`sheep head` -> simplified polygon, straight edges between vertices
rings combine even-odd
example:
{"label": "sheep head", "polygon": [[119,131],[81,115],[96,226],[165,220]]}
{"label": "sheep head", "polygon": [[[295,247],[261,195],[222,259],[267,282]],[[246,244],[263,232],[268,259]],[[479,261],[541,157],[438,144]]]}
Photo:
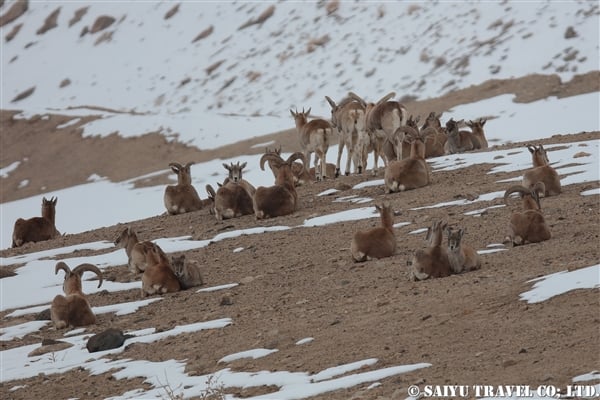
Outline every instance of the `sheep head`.
{"label": "sheep head", "polygon": [[92,264],[86,263],[78,265],[75,269],[71,270],[63,261],[56,263],[55,270],[55,274],[58,274],[59,269],[65,271],[65,276],[63,284],[63,290],[65,294],[82,293],[81,279],[84,272],[87,271],[94,272],[98,276],[99,280],[98,288],[102,285],[103,281],[102,273],[99,268]]}
{"label": "sheep head", "polygon": [[512,194],[518,192],[523,201],[523,205],[525,209],[541,210],[541,207],[539,199],[539,192],[543,193],[545,190],[545,186],[543,182],[537,182],[531,190],[521,185],[516,185],[509,187],[506,191],[504,195],[504,201],[507,206],[508,204],[508,197]]}
{"label": "sheep head", "polygon": [[237,164],[230,163],[230,165],[223,163],[223,165],[229,172],[228,176],[229,180],[234,182],[235,183],[239,183],[242,179],[242,170],[246,167],[247,163],[245,161],[241,166],[238,160]]}
{"label": "sheep head", "polygon": [[188,162],[184,167],[180,164],[172,161],[169,165],[173,172],[177,174],[178,178],[178,185],[191,185],[191,173],[190,168],[195,162]]}

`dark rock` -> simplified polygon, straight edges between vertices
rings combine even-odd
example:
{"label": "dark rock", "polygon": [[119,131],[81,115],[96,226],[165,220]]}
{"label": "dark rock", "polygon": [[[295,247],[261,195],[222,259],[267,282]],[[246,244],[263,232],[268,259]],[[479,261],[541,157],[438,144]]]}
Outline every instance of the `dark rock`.
{"label": "dark rock", "polygon": [[115,348],[122,346],[126,339],[133,337],[135,336],[131,335],[124,335],[122,331],[114,328],[110,328],[102,332],[91,337],[88,341],[86,345],[87,348],[90,353],[94,352],[107,350]]}

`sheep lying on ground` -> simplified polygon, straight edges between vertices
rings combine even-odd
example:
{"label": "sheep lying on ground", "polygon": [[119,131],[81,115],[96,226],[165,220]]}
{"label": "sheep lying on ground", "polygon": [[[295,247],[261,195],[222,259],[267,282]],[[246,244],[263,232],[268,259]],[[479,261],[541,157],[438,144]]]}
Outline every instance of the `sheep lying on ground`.
{"label": "sheep lying on ground", "polygon": [[452,271],[448,257],[446,247],[442,245],[443,231],[447,226],[447,222],[439,221],[434,221],[433,225],[429,227],[426,236],[426,240],[430,245],[426,250],[418,249],[412,259],[409,275],[411,280],[424,280],[430,278],[446,277],[451,275]]}
{"label": "sheep lying on ground", "polygon": [[415,130],[408,126],[404,126],[397,129],[407,132],[403,140],[411,145],[410,157],[399,161],[394,160],[389,162],[384,173],[384,181],[386,193],[402,191],[418,188],[428,185],[430,182],[429,168],[424,158],[425,150],[425,145],[421,136]]}
{"label": "sheep lying on ground", "polygon": [[448,238],[448,246],[447,253],[449,262],[453,273],[458,273],[470,271],[478,269],[481,267],[481,261],[477,252],[470,246],[463,241],[464,229],[460,228],[461,229],[454,230],[449,227],[446,230]]}
{"label": "sheep lying on ground", "polygon": [[168,213],[172,215],[185,213],[202,209],[204,204],[192,184],[190,168],[193,162],[187,163],[184,167],[178,163],[173,162],[168,165],[177,175],[179,182],[175,185],[168,185],[165,190],[164,197],[164,203]]}
{"label": "sheep lying on ground", "polygon": [[167,256],[165,254],[159,246],[149,241],[139,241],[137,235],[133,229],[129,226],[123,230],[119,236],[114,241],[114,245],[119,248],[124,248],[128,258],[128,267],[131,273],[136,274],[144,271],[148,267],[148,262],[144,248],[149,247],[157,247],[160,253],[162,258],[168,262]]}
{"label": "sheep lying on ground", "polygon": [[175,275],[180,283],[181,289],[188,289],[192,287],[204,285],[203,278],[198,265],[197,262],[185,259],[185,253],[177,257],[173,256],[171,262],[171,266]]}
{"label": "sheep lying on ground", "polygon": [[154,294],[161,294],[179,291],[181,288],[179,281],[172,270],[168,259],[166,260],[161,256],[162,251],[156,245],[144,247],[143,251],[146,256],[148,266],[144,271],[142,277],[142,286],[141,293],[143,297]]}
{"label": "sheep lying on ground", "polygon": [[381,226],[367,231],[359,231],[354,234],[351,244],[351,253],[352,257],[355,262],[360,262],[371,259],[378,259],[393,256],[396,250],[396,240],[393,228],[393,220],[394,212],[389,204],[385,203],[384,204],[375,206],[381,217]]}
{"label": "sheep lying on ground", "polygon": [[260,167],[264,172],[264,164],[266,160],[271,160],[277,164],[278,174],[274,185],[269,187],[258,187],[254,195],[254,210],[256,219],[263,219],[286,215],[293,213],[296,209],[298,196],[295,187],[294,180],[294,176],[292,172],[292,165],[295,160],[300,159],[305,166],[305,159],[303,153],[297,152],[289,156],[285,162],[280,156],[273,153],[264,154],[260,160]]}
{"label": "sheep lying on ground", "polygon": [[533,168],[524,173],[523,178],[522,185],[527,188],[532,189],[538,182],[542,182],[544,185],[544,196],[552,196],[560,194],[562,192],[560,179],[556,170],[550,165],[546,150],[545,150],[541,144],[537,146],[530,145],[526,146],[532,155],[532,160]]}
{"label": "sheep lying on ground", "polygon": [[229,172],[228,177],[215,193],[213,188],[208,184],[206,188],[210,198],[214,199],[214,214],[218,222],[227,219],[234,218],[254,213],[253,204],[253,197],[256,189],[250,183],[243,179],[243,170],[247,164],[246,163],[240,164],[239,162],[236,164],[231,163],[230,165],[222,164]]}
{"label": "sheep lying on ground", "polygon": [[543,182],[537,182],[532,190],[520,185],[511,186],[504,194],[504,201],[508,206],[508,197],[513,193],[519,193],[522,199],[523,212],[513,212],[510,221],[510,233],[509,237],[505,238],[504,242],[512,244],[513,246],[522,245],[528,243],[535,243],[551,239],[551,233],[542,213],[539,198],[539,193],[543,193],[545,189]]}
{"label": "sheep lying on ground", "polygon": [[48,200],[43,196],[41,217],[34,217],[27,220],[20,218],[15,221],[12,238],[12,248],[19,247],[26,243],[43,241],[52,239],[61,236],[55,226],[55,214],[57,199],[54,197]]}
{"label": "sheep lying on ground", "polygon": [[101,271],[94,265],[85,263],[79,265],[71,271],[69,267],[63,262],[58,262],[55,267],[55,275],[60,270],[65,271],[65,276],[63,284],[63,290],[66,296],[58,295],[53,299],[50,310],[51,315],[51,319],[57,329],[62,329],[68,327],[75,327],[91,325],[96,323],[96,318],[85,295],[82,291],[81,279],[84,272],[89,271],[93,272],[98,276],[99,280],[98,287],[102,285],[103,279]]}

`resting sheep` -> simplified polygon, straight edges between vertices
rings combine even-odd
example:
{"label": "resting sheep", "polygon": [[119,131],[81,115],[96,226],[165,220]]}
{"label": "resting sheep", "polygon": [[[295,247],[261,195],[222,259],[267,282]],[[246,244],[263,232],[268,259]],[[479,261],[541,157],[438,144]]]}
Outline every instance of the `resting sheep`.
{"label": "resting sheep", "polygon": [[351,251],[352,259],[356,262],[362,262],[366,260],[383,258],[393,256],[396,251],[396,240],[393,228],[393,220],[394,214],[393,210],[389,204],[385,203],[380,206],[375,204],[375,206],[381,217],[381,226],[365,231],[356,232],[353,237],[351,244]]}
{"label": "resting sheep", "polygon": [[463,272],[475,270],[481,268],[481,262],[478,253],[470,246],[463,241],[464,229],[453,230],[449,226],[446,230],[448,238],[448,247],[447,252],[448,258],[452,272],[457,274]]}
{"label": "resting sheep", "polygon": [[165,190],[164,197],[164,203],[168,213],[172,215],[180,214],[200,210],[204,204],[192,184],[190,168],[193,162],[190,162],[183,166],[178,163],[173,162],[168,165],[177,175],[178,179],[178,183],[175,185],[168,185]]}
{"label": "resting sheep", "polygon": [[69,267],[63,262],[58,262],[55,267],[55,275],[59,270],[63,270],[65,274],[63,285],[63,290],[66,296],[58,295],[53,299],[50,310],[51,315],[51,319],[57,329],[62,329],[68,327],[75,327],[91,325],[96,323],[96,318],[85,295],[82,291],[81,279],[84,272],[89,271],[94,272],[99,278],[98,288],[102,285],[103,279],[101,271],[94,265],[85,263],[79,265],[71,271]]}
{"label": "resting sheep", "polygon": [[27,220],[20,218],[15,221],[12,238],[12,248],[19,247],[28,242],[38,242],[52,239],[61,236],[55,226],[55,212],[57,201],[57,197],[52,197],[49,201],[43,196],[41,217],[34,217]]}
{"label": "resting sheep", "polygon": [[533,168],[524,173],[523,178],[522,185],[527,188],[533,188],[537,182],[542,182],[544,185],[544,196],[552,196],[560,194],[562,192],[560,179],[556,170],[550,165],[546,150],[545,150],[541,144],[537,146],[529,145],[527,147],[532,156],[532,160]]}
{"label": "resting sheep", "polygon": [[538,182],[532,190],[520,185],[516,185],[509,188],[504,195],[504,201],[508,206],[508,197],[513,193],[519,193],[522,199],[523,212],[513,212],[510,221],[510,236],[504,240],[514,246],[522,245],[528,243],[535,243],[551,239],[551,233],[542,213],[539,198],[539,193],[544,191],[544,183]]}
{"label": "resting sheep", "polygon": [[407,133],[403,140],[411,144],[411,150],[409,158],[398,161],[394,160],[389,162],[384,173],[384,180],[386,193],[402,191],[418,188],[428,185],[430,182],[429,168],[424,158],[425,150],[425,145],[421,136],[413,129],[408,126],[404,126],[400,128]]}
{"label": "resting sheep", "polygon": [[124,248],[128,258],[128,268],[131,273],[136,274],[144,271],[148,267],[148,262],[144,249],[147,247],[157,247],[159,250],[162,258],[168,262],[167,257],[159,246],[149,241],[139,241],[137,235],[133,229],[129,226],[123,230],[119,236],[114,241],[114,245],[119,248]]}
{"label": "resting sheep", "polygon": [[172,257],[171,264],[172,269],[180,284],[182,290],[184,290],[193,287],[203,285],[204,281],[197,262],[193,261],[186,261],[184,253],[178,257],[174,256]]}
{"label": "resting sheep", "polygon": [[446,124],[446,129],[447,139],[444,148],[445,154],[452,154],[465,152],[480,148],[480,144],[471,131],[459,130],[459,124],[463,123],[463,120],[455,121],[451,118]]}
{"label": "resting sheep", "polygon": [[258,187],[254,195],[253,202],[255,215],[256,219],[262,219],[269,218],[291,214],[296,210],[297,202],[297,194],[294,182],[294,176],[292,172],[292,164],[296,159],[300,159],[304,165],[306,161],[303,154],[299,152],[295,152],[285,161],[278,155],[271,153],[264,154],[260,160],[260,167],[264,172],[264,165],[265,161],[270,160],[277,164],[278,174],[274,185],[269,187]]}
{"label": "resting sheep", "polygon": [[448,257],[446,247],[442,246],[443,230],[447,227],[447,223],[440,220],[434,222],[432,226],[428,228],[425,240],[429,242],[430,247],[424,250],[418,249],[413,257],[409,274],[411,280],[417,281],[432,278],[446,277],[451,275],[452,271]]}
{"label": "resting sheep", "polygon": [[208,184],[206,188],[210,198],[214,198],[214,214],[218,222],[227,219],[234,218],[254,213],[253,204],[253,196],[256,189],[250,183],[243,179],[243,170],[247,164],[244,162],[241,166],[239,162],[236,164],[231,163],[230,165],[222,164],[229,172],[228,177],[215,193],[213,188]]}
{"label": "resting sheep", "polygon": [[181,286],[177,278],[171,268],[169,260],[162,257],[162,251],[156,245],[144,247],[143,251],[147,260],[148,266],[144,271],[142,277],[142,287],[141,291],[142,297],[154,294],[162,294],[170,292],[175,292],[180,290]]}

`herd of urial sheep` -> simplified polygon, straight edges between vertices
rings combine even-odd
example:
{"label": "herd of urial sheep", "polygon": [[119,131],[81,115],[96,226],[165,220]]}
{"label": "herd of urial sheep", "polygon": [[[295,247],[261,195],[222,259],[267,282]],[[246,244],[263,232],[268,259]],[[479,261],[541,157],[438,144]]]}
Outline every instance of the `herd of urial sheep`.
{"label": "herd of urial sheep", "polygon": [[[344,147],[347,152],[346,175],[350,174],[350,164],[354,163],[354,173],[366,172],[368,154],[373,153],[373,173],[377,174],[379,157],[383,160],[385,193],[419,188],[430,184],[430,173],[426,158],[484,148],[488,146],[484,133],[485,120],[470,121],[466,123],[472,130],[459,130],[462,121],[447,120],[444,128],[439,121],[441,116],[431,112],[421,127],[418,118],[409,117],[406,108],[397,101],[390,100],[396,95],[392,92],[375,103],[368,103],[352,92],[338,104],[326,96],[331,108],[331,119],[308,119],[310,111],[290,111],[294,119],[302,151],[293,153],[285,161],[281,156],[281,149],[267,150],[260,160],[260,168],[264,171],[266,161],[276,180],[273,186],[255,188],[241,176],[246,163],[223,164],[229,175],[216,190],[207,184],[208,199],[201,200],[191,181],[190,162],[184,166],[174,162],[169,165],[178,178],[178,184],[166,186],[164,201],[168,214],[179,214],[207,208],[219,220],[254,214],[256,219],[271,218],[291,214],[296,210],[298,198],[296,186],[340,174],[340,160]],[[532,155],[533,167],[524,173],[522,184],[509,187],[505,192],[504,201],[513,193],[518,193],[522,199],[523,212],[513,212],[510,219],[511,234],[506,241],[515,245],[538,242],[550,239],[551,235],[540,208],[540,196],[558,195],[561,191],[560,180],[556,171],[551,167],[544,146],[527,145]],[[158,245],[149,241],[139,241],[134,231],[129,227],[115,241],[115,245],[126,249],[129,270],[134,274],[142,273],[142,296],[172,292],[203,284],[198,266],[181,256],[170,261]],[[426,233],[427,248],[416,252],[412,260],[410,275],[413,280],[442,277],[480,268],[478,253],[463,241],[463,229],[450,229],[445,221],[435,220]],[[93,264],[82,264],[71,270],[63,261],[55,265],[55,274],[61,269],[65,274],[63,289],[65,296],[57,295],[51,305],[51,317],[56,329],[94,324],[95,317],[82,290],[81,279],[83,272],[90,271],[98,275],[100,288],[103,273]],[[393,228],[393,209],[385,202],[375,206],[381,217],[381,226],[367,231],[355,232],[351,242],[351,256],[356,262],[393,256],[396,251],[396,240]],[[17,220],[14,225],[13,246],[55,238],[60,235],[55,226],[56,198],[42,200],[42,217]],[[326,163],[326,155],[334,128],[340,137],[336,165]],[[314,168],[309,168],[311,153],[315,153]],[[443,233],[447,233],[447,245],[443,244]]]}

